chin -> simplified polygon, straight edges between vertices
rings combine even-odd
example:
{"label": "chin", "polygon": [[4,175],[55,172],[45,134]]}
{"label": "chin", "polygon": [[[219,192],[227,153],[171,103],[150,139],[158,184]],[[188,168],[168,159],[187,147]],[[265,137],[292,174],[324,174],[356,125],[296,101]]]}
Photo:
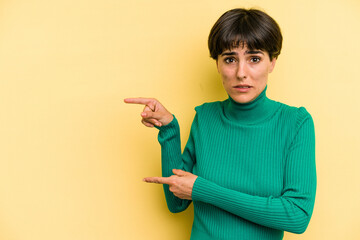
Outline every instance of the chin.
{"label": "chin", "polygon": [[243,104],[245,104],[250,102],[255,99],[251,96],[231,96],[232,99],[238,103]]}

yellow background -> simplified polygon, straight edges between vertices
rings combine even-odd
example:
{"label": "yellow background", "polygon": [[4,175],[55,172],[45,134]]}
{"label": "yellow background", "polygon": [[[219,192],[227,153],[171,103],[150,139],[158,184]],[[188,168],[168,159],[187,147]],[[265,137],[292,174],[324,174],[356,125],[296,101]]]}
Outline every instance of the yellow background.
{"label": "yellow background", "polygon": [[275,70],[270,76],[267,94],[269,98],[295,106],[305,106],[315,120],[318,187],[314,213],[307,231],[302,235],[286,233],[284,239],[360,239],[360,233],[360,165],[359,161],[360,107],[359,95],[360,81],[360,2],[356,0],[314,0],[291,1],[286,0],[226,1],[112,0],[1,0],[0,5],[0,240],[112,240],[119,239],[178,240],[189,239],[193,213],[193,207],[180,214],[171,214],[167,209],[161,186],[145,184],[141,180],[144,176],[160,176],[160,148],[157,142],[157,130],[143,127],[140,122],[141,106],[127,105],[122,102],[125,97],[156,97],[179,119],[184,146],[194,113],[194,107],[206,101],[222,100],[226,97],[213,61],[208,56],[207,37],[211,27],[224,11],[237,7],[258,7],[273,16],[282,28],[284,43]]}

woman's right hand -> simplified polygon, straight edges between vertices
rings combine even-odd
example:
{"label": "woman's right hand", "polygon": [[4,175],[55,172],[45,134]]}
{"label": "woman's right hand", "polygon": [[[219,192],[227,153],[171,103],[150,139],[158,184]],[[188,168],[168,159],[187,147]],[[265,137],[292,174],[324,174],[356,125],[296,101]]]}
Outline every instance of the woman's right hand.
{"label": "woman's right hand", "polygon": [[140,104],[145,105],[145,106],[142,113],[141,112],[142,121],[141,121],[145,126],[150,127],[158,126],[159,127],[167,125],[172,121],[174,117],[173,116],[159,101],[153,98],[128,98],[124,99],[125,104],[126,103],[135,104]]}

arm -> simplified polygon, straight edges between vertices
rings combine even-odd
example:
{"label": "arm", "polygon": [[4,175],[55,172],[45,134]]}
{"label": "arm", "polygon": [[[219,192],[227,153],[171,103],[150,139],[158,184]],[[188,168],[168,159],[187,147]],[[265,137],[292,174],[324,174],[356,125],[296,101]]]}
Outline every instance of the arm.
{"label": "arm", "polygon": [[[192,172],[193,165],[195,161],[195,150],[194,137],[196,130],[196,116],[192,125],[189,138],[185,148],[183,154],[181,154],[181,150],[180,133],[179,125],[175,116],[173,120],[170,124],[159,128],[158,140],[161,146],[162,166],[162,177],[171,177],[173,169],[181,169],[187,172]],[[167,204],[170,211],[174,213],[184,211],[188,207],[192,200],[185,199],[181,199],[175,196],[170,190],[168,183],[163,185]]]}
{"label": "arm", "polygon": [[277,197],[270,196],[266,197],[255,196],[228,189],[218,185],[203,178],[198,177],[193,187],[192,196],[193,200],[205,202],[221,208],[238,216],[258,224],[272,228],[300,234],[306,230],[312,214],[314,205],[316,186],[315,149],[315,144],[314,125],[311,117],[308,113],[304,120],[299,123],[298,131],[290,147],[285,168],[284,181],[284,188],[281,196]]}
{"label": "arm", "polygon": [[[181,153],[180,132],[178,122],[174,116],[157,100],[153,98],[128,98],[123,101],[129,104],[138,104],[145,105],[143,112],[141,114],[142,118],[141,122],[148,127],[155,127],[159,129],[158,139],[162,148],[162,167],[163,177],[151,177],[142,179],[146,182],[151,183],[168,184],[164,186],[166,200],[170,211],[175,213],[185,210],[191,202],[191,197],[192,187],[197,177],[191,173],[193,164],[195,160],[194,149],[194,138],[193,138],[196,127],[195,121],[194,121],[188,142],[185,148],[183,156]],[[191,172],[185,172],[177,168],[179,168]],[[175,175],[170,176],[172,171]]]}

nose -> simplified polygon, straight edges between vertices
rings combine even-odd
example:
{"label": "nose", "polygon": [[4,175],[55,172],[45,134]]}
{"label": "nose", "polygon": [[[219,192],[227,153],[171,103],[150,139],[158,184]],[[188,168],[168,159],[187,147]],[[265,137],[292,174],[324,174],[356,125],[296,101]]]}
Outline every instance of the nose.
{"label": "nose", "polygon": [[239,61],[237,68],[237,73],[236,71],[237,78],[238,80],[242,80],[246,78],[247,76],[247,67],[245,62],[243,61]]}

